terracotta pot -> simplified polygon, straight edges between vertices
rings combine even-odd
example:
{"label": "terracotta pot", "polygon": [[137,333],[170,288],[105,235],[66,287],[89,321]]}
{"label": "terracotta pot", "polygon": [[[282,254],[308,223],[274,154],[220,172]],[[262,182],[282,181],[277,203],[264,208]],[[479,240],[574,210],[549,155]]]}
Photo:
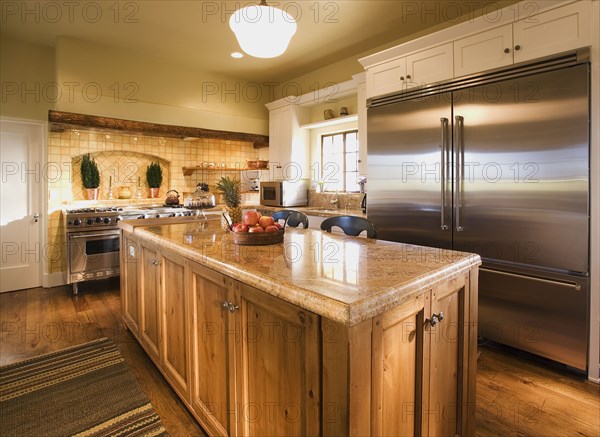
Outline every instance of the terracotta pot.
{"label": "terracotta pot", "polygon": [[86,189],[87,199],[90,200],[98,200],[99,196],[99,188],[88,188],[90,189]]}
{"label": "terracotta pot", "polygon": [[149,198],[156,198],[158,197],[160,188],[149,188]]}

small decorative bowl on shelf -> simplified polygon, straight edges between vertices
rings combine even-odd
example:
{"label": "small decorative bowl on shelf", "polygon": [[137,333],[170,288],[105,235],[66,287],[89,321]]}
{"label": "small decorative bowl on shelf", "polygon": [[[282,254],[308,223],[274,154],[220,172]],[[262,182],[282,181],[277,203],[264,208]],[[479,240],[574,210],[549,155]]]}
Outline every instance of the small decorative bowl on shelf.
{"label": "small decorative bowl on shelf", "polygon": [[276,232],[231,232],[233,239],[233,243],[237,245],[248,245],[252,246],[265,245],[272,245],[282,243],[284,238],[285,230],[281,229]]}
{"label": "small decorative bowl on shelf", "polygon": [[249,169],[264,169],[268,168],[268,160],[248,160],[246,163],[246,167]]}

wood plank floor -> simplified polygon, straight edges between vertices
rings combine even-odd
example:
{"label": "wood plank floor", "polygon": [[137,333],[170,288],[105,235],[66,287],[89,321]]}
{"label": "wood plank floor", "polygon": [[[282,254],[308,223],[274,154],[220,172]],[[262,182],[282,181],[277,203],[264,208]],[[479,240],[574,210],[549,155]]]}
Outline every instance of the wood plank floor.
{"label": "wood plank floor", "polygon": [[[120,322],[120,305],[117,280],[82,283],[79,296],[71,296],[71,287],[40,288],[0,294],[0,366],[102,337],[108,337],[114,341],[159,415],[171,436],[202,436],[206,435],[174,393],[135,340]],[[600,436],[600,386],[587,381],[582,377],[544,366],[536,362],[524,359],[504,350],[482,345],[478,365],[477,410],[477,436]]]}

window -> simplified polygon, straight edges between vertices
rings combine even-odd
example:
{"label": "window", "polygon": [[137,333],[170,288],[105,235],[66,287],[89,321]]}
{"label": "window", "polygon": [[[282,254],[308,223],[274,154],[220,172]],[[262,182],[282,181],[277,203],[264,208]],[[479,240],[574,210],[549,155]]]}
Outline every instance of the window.
{"label": "window", "polygon": [[359,192],[358,177],[358,153],[359,149],[358,138],[358,130],[337,133],[322,136],[321,153],[321,173],[325,191],[336,191]]}

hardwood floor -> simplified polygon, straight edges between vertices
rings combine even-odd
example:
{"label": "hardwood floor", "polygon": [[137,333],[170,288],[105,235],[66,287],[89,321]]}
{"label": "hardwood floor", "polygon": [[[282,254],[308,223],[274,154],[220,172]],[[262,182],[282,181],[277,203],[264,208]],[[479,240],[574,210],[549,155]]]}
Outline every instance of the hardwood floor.
{"label": "hardwood floor", "polygon": [[0,366],[99,338],[106,337],[112,339],[117,345],[122,355],[134,374],[143,391],[147,395],[168,432],[172,436],[207,436],[200,427],[134,338],[124,327],[120,320],[119,280],[91,282],[82,284],[78,296],[72,296],[71,287],[39,288],[0,294]]}
{"label": "hardwood floor", "polygon": [[[123,326],[120,319],[119,281],[110,280],[81,284],[79,296],[71,296],[71,287],[40,288],[0,294],[0,365],[6,364],[102,337],[108,337],[114,341],[159,415],[171,436],[202,436],[206,435],[174,393],[134,338]],[[477,411],[478,424],[476,436],[600,436],[600,387],[578,376],[541,365],[533,361],[522,359],[505,350],[481,345],[478,363]]]}

